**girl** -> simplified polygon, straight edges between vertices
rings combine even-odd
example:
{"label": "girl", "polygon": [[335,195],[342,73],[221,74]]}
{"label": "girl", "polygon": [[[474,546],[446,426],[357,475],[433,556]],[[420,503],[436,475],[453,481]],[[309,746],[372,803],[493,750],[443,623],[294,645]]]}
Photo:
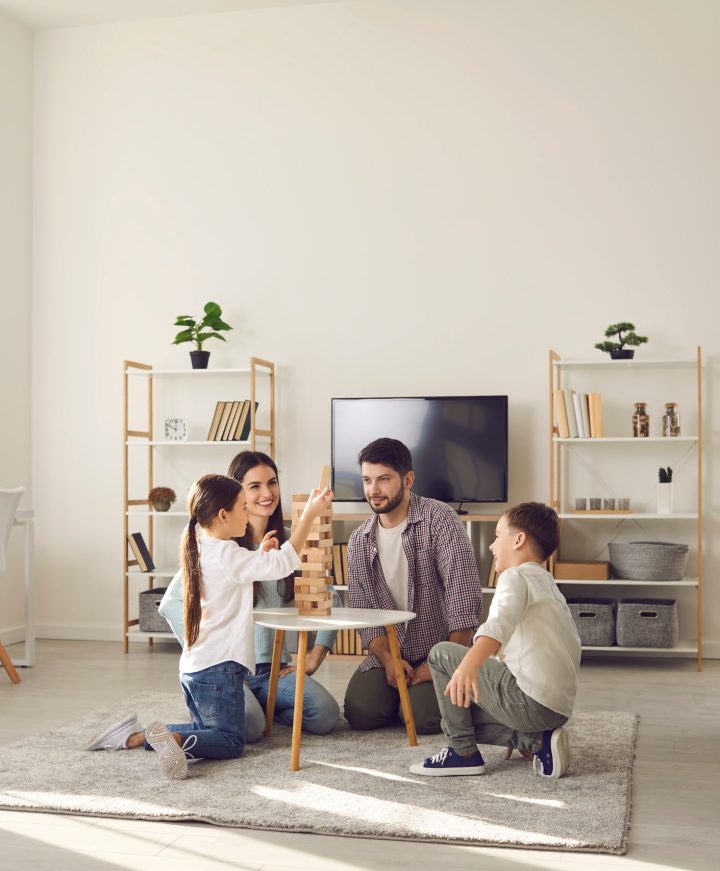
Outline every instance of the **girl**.
{"label": "girl", "polygon": [[[241,484],[246,498],[249,521],[245,534],[236,540],[243,547],[254,550],[259,547],[268,529],[277,530],[277,539],[281,545],[290,533],[284,526],[277,466],[266,453],[244,450],[232,460],[227,473]],[[256,674],[250,674],[245,683],[245,707],[246,743],[252,743],[260,739],[265,729],[265,719],[274,634],[272,629],[254,626]],[[336,726],[339,720],[339,706],[331,694],[317,681],[308,676],[304,686],[302,730],[315,734],[326,734]],[[255,580],[253,587],[253,606],[263,608],[294,607],[294,581],[291,575],[277,580]],[[295,695],[295,670],[287,650],[284,646],[275,705],[275,720],[292,727]],[[185,633],[183,619],[182,576],[179,572],[171,582],[160,604],[159,613],[167,620],[176,636],[182,642]],[[333,646],[336,633],[332,631],[319,632],[316,641],[306,660],[306,675],[313,675]],[[333,604],[339,608],[342,604],[335,592]]]}
{"label": "girl", "polygon": [[[221,475],[205,475],[192,486],[188,500],[189,522],[182,539],[181,550],[185,627],[185,643],[180,660],[180,680],[192,722],[167,726],[155,720],[144,731],[137,729],[137,716],[130,715],[92,740],[87,749],[129,749],[142,746],[156,751],[163,772],[173,780],[187,777],[187,751],[192,750],[200,757],[222,759],[241,757],[245,747],[244,680],[255,668],[252,627],[252,579],[267,580],[283,576],[300,567],[298,552],[302,549],[314,519],[328,507],[333,495],[328,489],[314,490],[290,539],[279,546],[274,529],[265,534],[256,553],[238,545],[232,539],[244,535],[248,524],[245,496],[238,481]],[[197,538],[197,525],[204,529],[204,537]]]}

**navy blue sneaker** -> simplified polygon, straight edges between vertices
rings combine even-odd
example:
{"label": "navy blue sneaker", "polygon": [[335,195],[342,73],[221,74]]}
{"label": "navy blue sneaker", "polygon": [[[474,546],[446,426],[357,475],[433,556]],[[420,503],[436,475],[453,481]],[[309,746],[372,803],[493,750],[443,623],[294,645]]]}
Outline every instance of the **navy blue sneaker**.
{"label": "navy blue sneaker", "polygon": [[533,762],[533,771],[541,776],[556,779],[560,777],[568,770],[570,763],[570,754],[568,736],[563,726],[553,730],[547,730],[543,732],[543,741],[540,750],[534,753]]}
{"label": "navy blue sneaker", "polygon": [[468,758],[457,753],[450,747],[446,747],[434,756],[426,758],[422,764],[417,763],[410,766],[409,771],[414,774],[432,776],[479,775],[484,773],[484,759],[478,750]]}

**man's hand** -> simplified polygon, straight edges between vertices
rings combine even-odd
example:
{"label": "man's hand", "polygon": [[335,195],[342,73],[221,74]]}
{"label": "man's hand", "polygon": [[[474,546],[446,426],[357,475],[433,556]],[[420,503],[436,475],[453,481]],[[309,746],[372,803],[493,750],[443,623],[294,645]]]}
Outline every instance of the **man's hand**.
{"label": "man's hand", "polygon": [[432,675],[428,663],[424,662],[414,670],[414,674],[409,683],[414,686],[423,682],[427,682],[432,681]]}
{"label": "man's hand", "polygon": [[[397,689],[398,686],[394,663],[393,664],[392,660],[384,665],[387,684],[393,688]],[[401,661],[405,675],[406,682],[412,683],[415,671],[411,665],[403,659]]]}

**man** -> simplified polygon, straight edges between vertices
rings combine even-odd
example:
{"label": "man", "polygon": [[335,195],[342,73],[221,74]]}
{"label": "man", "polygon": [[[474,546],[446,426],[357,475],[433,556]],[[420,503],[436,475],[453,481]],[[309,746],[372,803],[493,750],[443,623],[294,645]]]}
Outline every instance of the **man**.
{"label": "man", "polygon": [[[367,445],[358,455],[365,496],[375,515],[354,531],[348,545],[348,582],[350,607],[412,611],[417,615],[414,620],[396,627],[417,733],[430,734],[440,732],[440,713],[427,660],[428,652],[437,643],[448,640],[468,646],[478,624],[482,595],[474,550],[455,511],[446,504],[411,493],[414,476],[410,451],[401,441],[383,437]],[[397,723],[399,711],[399,694],[387,636],[384,627],[359,630],[369,654],[350,679],[345,698],[345,715],[352,728],[364,731]]]}

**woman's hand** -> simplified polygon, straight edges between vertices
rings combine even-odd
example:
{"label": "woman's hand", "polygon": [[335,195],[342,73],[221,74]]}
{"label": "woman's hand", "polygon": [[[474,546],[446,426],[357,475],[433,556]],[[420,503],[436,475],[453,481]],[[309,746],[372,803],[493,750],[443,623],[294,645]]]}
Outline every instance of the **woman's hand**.
{"label": "woman's hand", "polygon": [[278,549],[279,545],[275,530],[271,530],[265,534],[259,546],[259,551],[266,552],[273,549]]}

